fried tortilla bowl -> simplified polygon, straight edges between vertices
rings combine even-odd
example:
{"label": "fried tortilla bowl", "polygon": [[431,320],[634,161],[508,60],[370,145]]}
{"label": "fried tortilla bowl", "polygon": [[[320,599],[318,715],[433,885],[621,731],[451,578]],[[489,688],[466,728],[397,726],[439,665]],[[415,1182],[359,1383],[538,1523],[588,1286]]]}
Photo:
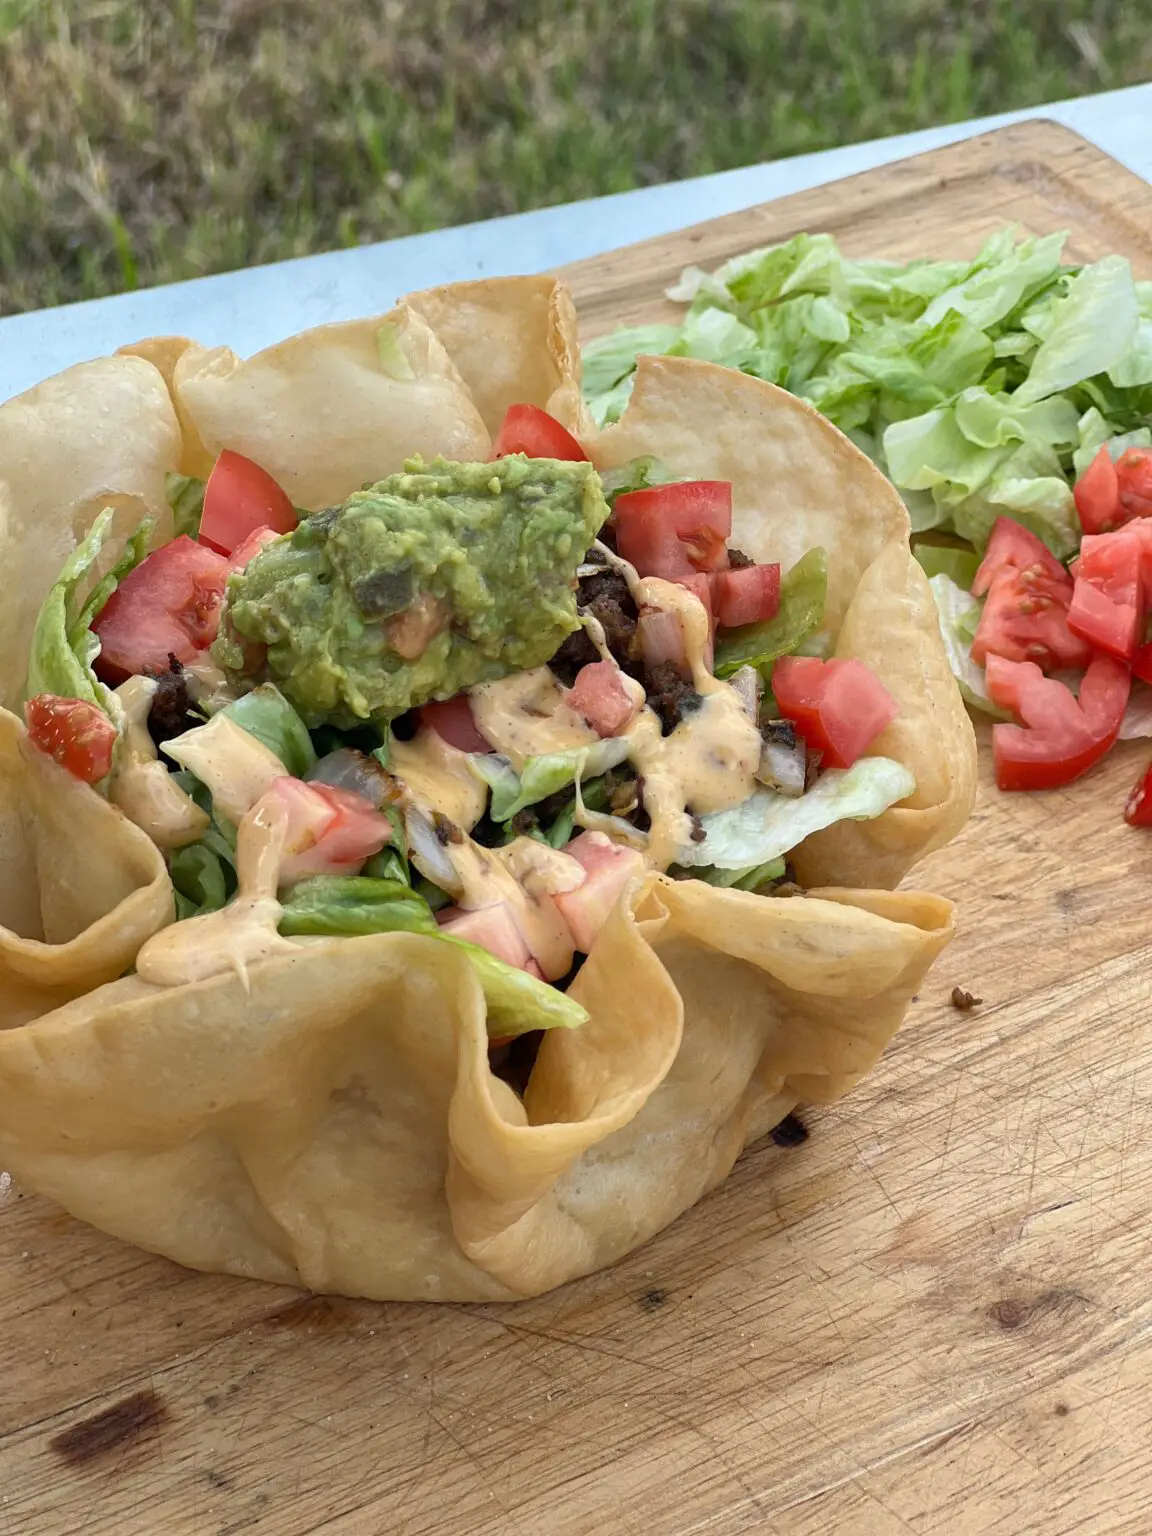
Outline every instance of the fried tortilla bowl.
{"label": "fried tortilla bowl", "polygon": [[[687,359],[644,359],[621,423],[592,434],[579,401],[579,359],[571,302],[562,286],[541,278],[452,286],[417,295],[386,317],[307,332],[246,361],[169,337],[73,369],[0,408],[0,558],[14,596],[0,640],[0,1162],[20,1182],[109,1233],[193,1267],[375,1299],[505,1300],[537,1294],[621,1259],[723,1180],[742,1150],[799,1103],[837,1100],[874,1065],[953,928],[947,900],[893,889],[919,858],[957,833],[974,800],[975,741],[946,662],[927,583],[909,554],[907,514],[893,489],[858,451],[805,404],[759,380]],[[653,453],[685,475],[733,482],[735,541],[754,558],[791,563],[816,544],[827,549],[833,654],[865,659],[899,701],[901,713],[870,749],[910,768],[917,790],[871,822],[843,822],[806,840],[790,857],[807,894],[782,900],[649,873],[632,881],[569,991],[589,1014],[581,1027],[546,1031],[523,1097],[490,1070],[484,993],[468,956],[435,938],[405,933],[300,941],[245,971],[164,988],[127,973],[141,945],[175,916],[163,856],[117,809],[30,747],[17,716],[32,623],[59,564],[104,505],[124,507],[126,528],[147,508],[166,534],[165,470],[200,471],[223,446],[257,458],[304,508],[318,509],[395,470],[414,452],[485,459],[503,408],[514,400],[546,406],[580,435],[599,469]]]}

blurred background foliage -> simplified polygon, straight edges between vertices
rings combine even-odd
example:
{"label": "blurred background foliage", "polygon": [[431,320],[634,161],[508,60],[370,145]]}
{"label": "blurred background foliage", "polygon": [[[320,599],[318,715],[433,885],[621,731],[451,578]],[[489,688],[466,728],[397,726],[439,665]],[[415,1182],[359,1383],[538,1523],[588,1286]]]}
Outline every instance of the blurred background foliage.
{"label": "blurred background foliage", "polygon": [[157,0],[0,0],[0,314],[446,226],[1138,82],[1152,76],[1152,14],[1145,0],[746,0]]}

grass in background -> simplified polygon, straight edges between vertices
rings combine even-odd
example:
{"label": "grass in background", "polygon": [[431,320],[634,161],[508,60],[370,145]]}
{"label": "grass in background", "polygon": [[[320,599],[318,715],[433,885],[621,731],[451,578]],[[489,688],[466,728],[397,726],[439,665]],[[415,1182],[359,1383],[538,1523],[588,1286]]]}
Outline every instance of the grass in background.
{"label": "grass in background", "polygon": [[9,312],[450,225],[1132,83],[1152,76],[1148,0],[827,0],[457,0],[0,0],[0,312]]}

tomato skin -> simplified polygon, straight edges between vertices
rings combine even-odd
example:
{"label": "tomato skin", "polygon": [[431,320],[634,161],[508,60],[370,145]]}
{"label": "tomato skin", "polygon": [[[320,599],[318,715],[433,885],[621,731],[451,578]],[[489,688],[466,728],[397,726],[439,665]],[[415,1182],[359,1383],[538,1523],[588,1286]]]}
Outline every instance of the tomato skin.
{"label": "tomato skin", "polygon": [[1152,684],[1152,643],[1146,643],[1137,647],[1132,659],[1131,668],[1133,676],[1145,682]]}
{"label": "tomato skin", "polygon": [[1124,820],[1133,827],[1152,827],[1152,765],[1148,766],[1129,794],[1124,810]]}
{"label": "tomato skin", "polygon": [[1152,448],[1133,447],[1126,450],[1117,461],[1115,469],[1117,478],[1120,507],[1126,518],[1152,517]]}
{"label": "tomato skin", "polygon": [[987,551],[972,583],[974,596],[988,594],[972,644],[972,660],[983,666],[991,654],[1018,662],[1033,661],[1046,670],[1087,666],[1092,654],[1086,640],[1069,629],[1068,612],[1075,591],[1071,576],[1038,538],[1013,520],[1001,516],[994,525]]}
{"label": "tomato skin", "polygon": [[29,741],[83,783],[96,784],[110,772],[117,731],[109,718],[94,703],[48,694],[39,694],[26,701],[24,711]]}
{"label": "tomato skin", "polygon": [[587,456],[577,439],[547,412],[531,404],[513,404],[508,407],[490,457],[493,461],[509,455],[522,453],[531,458],[549,458],[568,461],[587,461]]}
{"label": "tomato skin", "polygon": [[1089,466],[1075,484],[1073,494],[1078,515],[1084,534],[1097,534],[1107,532],[1118,526],[1125,519],[1121,516],[1119,483],[1116,467],[1106,446],[1102,446]]}
{"label": "tomato skin", "polygon": [[1144,607],[1142,569],[1146,560],[1144,540],[1132,526],[1108,534],[1084,536],[1077,565],[1072,602],[1068,612],[1069,628],[1096,649],[1125,661],[1131,661],[1137,647]]}
{"label": "tomato skin", "polygon": [[468,753],[488,753],[493,749],[476,726],[467,694],[461,693],[446,701],[432,701],[420,707],[419,714],[421,725],[432,730],[451,746]]}
{"label": "tomato skin", "polygon": [[835,658],[825,661],[811,657],[785,656],[776,662],[770,683],[782,716],[791,721],[812,750],[821,752],[822,767],[850,768],[899,713],[899,705],[869,667],[857,659]]}
{"label": "tomato skin", "polygon": [[278,534],[290,533],[297,525],[298,519],[290,499],[273,478],[256,463],[226,448],[218,456],[206,484],[198,540],[222,555],[230,555],[259,528],[269,528]]}
{"label": "tomato skin", "polygon": [[229,569],[235,571],[244,569],[249,562],[267,546],[281,537],[273,528],[263,526],[256,529],[243,540],[229,556]]}
{"label": "tomato skin", "polygon": [[711,578],[712,598],[719,627],[732,629],[774,618],[779,610],[780,568],[779,564],[756,564],[748,567],[715,573]]}
{"label": "tomato skin", "polygon": [[123,578],[91,626],[102,645],[93,667],[103,681],[116,685],[131,675],[168,670],[170,654],[186,664],[215,639],[230,566],[225,557],[184,535],[153,552]]}
{"label": "tomato skin", "polygon": [[613,514],[618,553],[643,575],[670,579],[728,568],[727,540],[732,530],[732,490],[730,482],[698,481],[651,487],[617,496]]}
{"label": "tomato skin", "polygon": [[1085,672],[1078,701],[1063,683],[1044,676],[1035,664],[990,657],[986,671],[986,684],[993,701],[1014,711],[1025,725],[997,724],[992,728],[995,778],[1000,790],[1017,791],[1063,787],[1081,776],[1108,752],[1118,736],[1130,689],[1130,675],[1126,666],[1108,655],[1096,655]]}

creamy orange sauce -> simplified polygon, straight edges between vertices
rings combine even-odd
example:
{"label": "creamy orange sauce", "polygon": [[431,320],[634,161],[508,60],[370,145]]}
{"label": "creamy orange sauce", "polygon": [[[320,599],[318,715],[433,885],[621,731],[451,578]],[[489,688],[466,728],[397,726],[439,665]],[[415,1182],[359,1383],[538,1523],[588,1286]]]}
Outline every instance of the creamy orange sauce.
{"label": "creamy orange sauce", "polygon": [[154,679],[135,675],[115,690],[122,710],[123,732],[108,791],[110,800],[161,849],[178,848],[198,839],[209,826],[210,819],[176,783],[160,760],[147,727],[148,714],[157,685]]}
{"label": "creamy orange sauce", "polygon": [[235,898],[223,909],[176,923],[150,938],[137,954],[136,969],[142,980],[158,986],[171,987],[194,983],[231,971],[237,974],[248,989],[248,966],[273,954],[295,950],[300,947],[277,932],[282,909],[276,895],[288,823],[287,809],[277,800],[271,798],[254,807],[240,822],[237,835],[236,861],[238,888]]}
{"label": "creamy orange sauce", "polygon": [[405,792],[402,801],[440,812],[465,830],[470,830],[482,816],[487,802],[488,786],[470,766],[469,755],[448,744],[433,730],[422,728],[410,742],[393,741],[389,759],[389,770],[401,780]]}
{"label": "creamy orange sauce", "polygon": [[225,714],[216,714],[208,722],[164,743],[164,753],[196,776],[211,792],[215,809],[237,825],[246,813],[264,794],[275,779],[289,774],[287,768],[275,754]]}
{"label": "creamy orange sauce", "polygon": [[583,881],[583,873],[572,858],[529,838],[518,838],[503,848],[485,849],[468,838],[458,843],[450,843],[444,850],[453,865],[460,885],[459,905],[465,910],[475,910],[506,902],[529,949],[547,976],[562,976],[572,963],[573,947],[570,931],[549,895],[573,889]]}
{"label": "creamy orange sauce", "polygon": [[470,690],[469,698],[477,727],[496,751],[508,757],[518,772],[527,758],[595,746],[601,739],[566,702],[560,684],[547,667],[540,667]]}

